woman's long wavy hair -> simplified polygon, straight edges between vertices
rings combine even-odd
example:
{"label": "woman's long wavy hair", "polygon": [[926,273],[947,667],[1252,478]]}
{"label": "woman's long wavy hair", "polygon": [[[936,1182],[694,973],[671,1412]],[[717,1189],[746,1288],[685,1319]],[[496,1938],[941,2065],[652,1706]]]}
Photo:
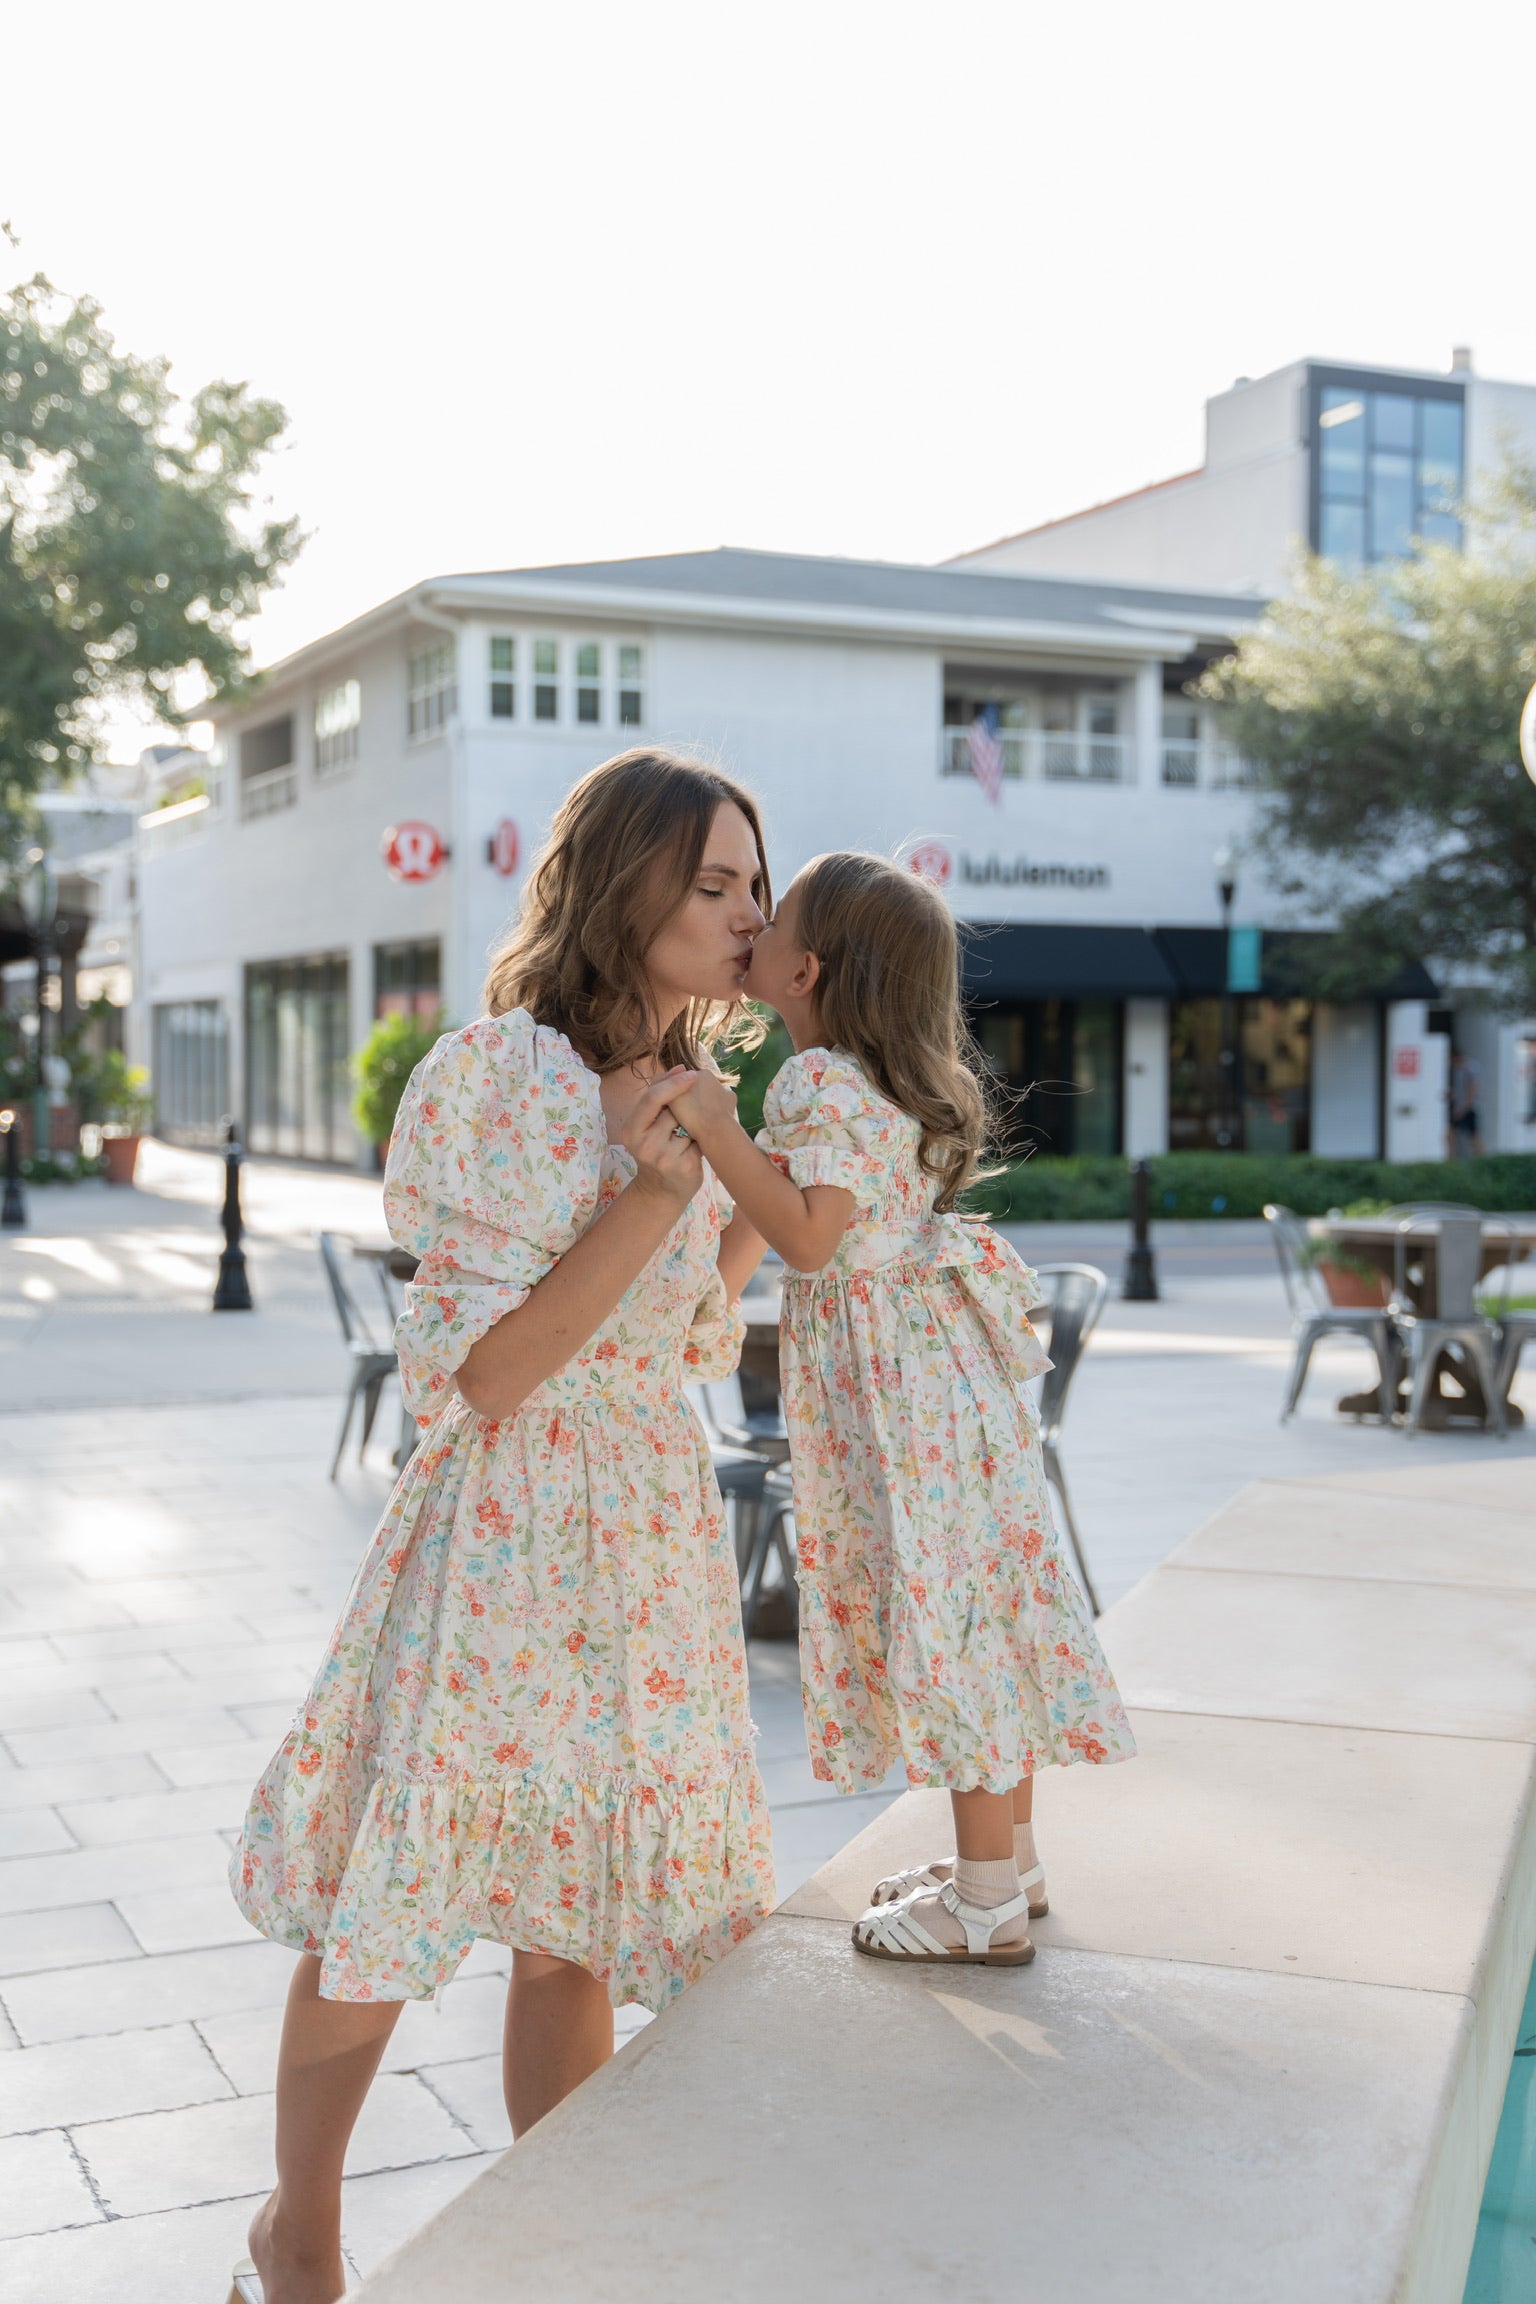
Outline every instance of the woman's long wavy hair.
{"label": "woman's long wavy hair", "polygon": [[860,852],[833,852],[813,860],[797,879],[798,914],[796,944],[814,953],[820,964],[815,1001],[824,1042],[854,1056],[883,1095],[921,1123],[920,1162],[939,1185],[934,1207],[947,1213],[976,1173],[988,1132],[988,1104],[978,1071],[982,1061],[964,1021],[959,994],[959,949],[953,918],[932,884],[884,857]]}
{"label": "woman's long wavy hair", "polygon": [[562,804],[527,883],[518,918],[490,960],[483,998],[491,1015],[522,1007],[538,1022],[563,1032],[589,1064],[602,1074],[648,1058],[697,1069],[709,1046],[737,1033],[747,1014],[741,1002],[693,1001],[660,1035],[647,1003],[646,955],[652,943],[692,893],[716,811],[727,802],[740,810],[752,828],[762,875],[756,898],[766,911],[772,902],[757,804],[748,792],[707,764],[659,749],[638,747],[602,763],[581,779]]}

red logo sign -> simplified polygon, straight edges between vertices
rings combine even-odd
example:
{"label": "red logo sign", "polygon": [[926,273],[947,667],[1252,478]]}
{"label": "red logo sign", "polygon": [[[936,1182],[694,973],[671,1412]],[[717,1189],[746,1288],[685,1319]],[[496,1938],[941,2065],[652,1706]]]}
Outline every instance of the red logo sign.
{"label": "red logo sign", "polygon": [[910,853],[909,864],[912,871],[940,888],[949,882],[952,872],[952,860],[948,849],[941,841],[925,840],[916,844]]}
{"label": "red logo sign", "polygon": [[1397,1048],[1394,1052],[1392,1070],[1397,1078],[1417,1078],[1420,1072],[1420,1048],[1410,1045]]}
{"label": "red logo sign", "polygon": [[509,819],[503,819],[496,826],[487,844],[487,860],[501,877],[509,877],[516,871],[520,854],[520,843],[516,823]]}
{"label": "red logo sign", "polygon": [[422,883],[434,877],[448,858],[448,849],[433,826],[424,822],[409,820],[387,829],[382,842],[382,855],[390,875],[401,882]]}

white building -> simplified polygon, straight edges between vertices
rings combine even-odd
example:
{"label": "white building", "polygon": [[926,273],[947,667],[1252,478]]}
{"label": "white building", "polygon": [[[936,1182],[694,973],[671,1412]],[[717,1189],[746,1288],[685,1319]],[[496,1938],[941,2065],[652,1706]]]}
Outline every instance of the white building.
{"label": "white building", "polygon": [[[1254,877],[1239,881],[1233,915],[1249,988],[1224,1009],[1229,959],[1213,858],[1240,833],[1248,811],[1241,764],[1213,729],[1188,724],[1181,687],[1261,606],[1252,596],[723,551],[445,578],[398,597],[274,667],[256,704],[222,715],[208,793],[143,819],[141,1036],[153,1056],[163,1128],[196,1136],[237,1110],[255,1150],[350,1161],[363,1155],[348,1117],[347,1060],[379,1013],[403,1005],[462,1021],[475,1013],[485,961],[560,797],[586,768],[629,743],[654,741],[705,754],[760,794],[779,885],[808,854],[843,844],[892,851],[913,845],[968,924],[967,974],[989,1056],[1016,1084],[1044,1083],[1025,1113],[1046,1149],[1142,1152],[1218,1141],[1347,1155],[1439,1156],[1444,1122],[1422,970],[1353,1008],[1325,1009],[1293,996],[1285,933],[1298,925]],[[995,803],[972,775],[967,731],[982,706],[995,708],[1005,770]]]}

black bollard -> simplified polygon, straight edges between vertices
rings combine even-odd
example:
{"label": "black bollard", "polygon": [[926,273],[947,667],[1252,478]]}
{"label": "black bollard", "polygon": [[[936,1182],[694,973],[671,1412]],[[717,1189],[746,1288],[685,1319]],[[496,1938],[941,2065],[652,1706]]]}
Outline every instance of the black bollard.
{"label": "black bollard", "polygon": [[243,1155],[238,1141],[235,1121],[227,1123],[227,1147],[225,1153],[225,1191],[222,1215],[225,1244],[221,1257],[212,1308],[216,1310],[253,1309],[242,1241],[243,1223],[240,1201],[239,1173]]}
{"label": "black bollard", "polygon": [[0,1228],[23,1228],[28,1220],[20,1168],[20,1145],[19,1114],[13,1109],[0,1110],[0,1128],[5,1140],[3,1201],[0,1205]]}
{"label": "black bollard", "polygon": [[1132,1162],[1131,1175],[1132,1201],[1132,1243],[1125,1269],[1122,1296],[1126,1301],[1157,1301],[1159,1297],[1153,1248],[1150,1241],[1149,1210],[1151,1167],[1147,1158]]}

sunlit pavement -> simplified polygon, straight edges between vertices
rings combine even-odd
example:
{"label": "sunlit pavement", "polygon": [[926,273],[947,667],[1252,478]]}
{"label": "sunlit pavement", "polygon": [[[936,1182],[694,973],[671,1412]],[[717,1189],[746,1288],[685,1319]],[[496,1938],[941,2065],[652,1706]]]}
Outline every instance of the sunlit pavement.
{"label": "sunlit pavement", "polygon": [[[378,1186],[366,1178],[253,1162],[245,1176],[254,1313],[211,1314],[222,1172],[214,1159],[147,1146],[138,1192],[89,1186],[32,1193],[29,1230],[0,1237],[0,1637],[0,2291],[18,2297],[153,2304],[221,2296],[251,2202],[268,2186],[275,2033],[291,1956],[253,1936],[228,1897],[223,1869],[246,1794],[303,1691],[389,1487],[387,1411],[369,1461],[328,1482],[344,1359],[312,1239],[319,1227],[382,1240]],[[1438,1461],[1494,1454],[1497,1441],[1459,1432],[1415,1439],[1340,1420],[1332,1401],[1361,1380],[1366,1356],[1348,1343],[1321,1350],[1301,1416],[1283,1431],[1275,1419],[1288,1359],[1285,1308],[1261,1225],[1171,1228],[1160,1243],[1161,1303],[1110,1303],[1070,1405],[1065,1452],[1080,1519],[1105,1600],[1114,1598],[1247,1480],[1402,1463],[1405,1446]],[[354,2143],[346,2204],[346,2247],[359,2272],[382,2258],[507,2142],[497,2051],[505,1955],[482,1945],[438,2002],[407,2008]],[[888,1794],[841,1802],[813,1782],[803,1752],[792,1645],[756,1644],[752,1694],[785,1894],[858,1829]],[[1123,1227],[1047,1227],[1014,1235],[1032,1261],[1087,1257],[1120,1279]],[[1536,1381],[1519,1394],[1536,1417]],[[1507,1450],[1536,1453],[1525,1432]]]}

